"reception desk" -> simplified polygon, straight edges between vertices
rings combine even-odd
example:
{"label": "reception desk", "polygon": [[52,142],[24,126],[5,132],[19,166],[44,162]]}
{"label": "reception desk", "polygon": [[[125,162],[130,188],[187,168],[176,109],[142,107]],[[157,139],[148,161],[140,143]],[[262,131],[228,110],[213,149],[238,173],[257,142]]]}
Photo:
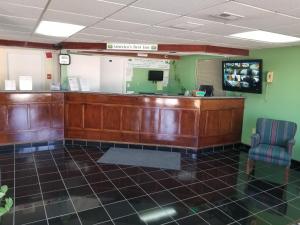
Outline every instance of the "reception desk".
{"label": "reception desk", "polygon": [[121,95],[117,94],[89,93],[50,93],[0,93],[0,125],[0,144],[49,140],[66,138],[75,139],[94,140],[108,142],[120,142],[136,144],[162,145],[198,148],[236,143],[240,142],[243,118],[244,98],[218,97],[202,98],[178,96]]}

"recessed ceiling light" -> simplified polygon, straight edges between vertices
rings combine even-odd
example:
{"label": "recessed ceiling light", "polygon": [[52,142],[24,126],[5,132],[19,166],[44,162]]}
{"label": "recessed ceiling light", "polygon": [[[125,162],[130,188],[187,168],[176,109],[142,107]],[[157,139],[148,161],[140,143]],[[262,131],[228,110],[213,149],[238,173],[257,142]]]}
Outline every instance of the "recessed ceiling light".
{"label": "recessed ceiling light", "polygon": [[60,37],[68,37],[81,30],[86,26],[84,26],[71,24],[58,22],[46,21],[41,21],[38,26],[35,32],[35,33],[49,36]]}
{"label": "recessed ceiling light", "polygon": [[300,41],[300,38],[296,37],[279,34],[270,32],[262,31],[249,31],[251,32],[246,32],[238,33],[230,35],[230,37],[238,38],[264,42],[275,43],[282,43],[295,42]]}

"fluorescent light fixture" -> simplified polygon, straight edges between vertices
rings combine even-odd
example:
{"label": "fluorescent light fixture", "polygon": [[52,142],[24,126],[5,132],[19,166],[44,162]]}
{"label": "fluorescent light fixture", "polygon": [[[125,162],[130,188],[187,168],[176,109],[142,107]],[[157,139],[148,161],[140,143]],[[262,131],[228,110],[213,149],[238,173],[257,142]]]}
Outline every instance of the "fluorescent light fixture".
{"label": "fluorescent light fixture", "polygon": [[300,38],[296,37],[279,34],[270,32],[262,31],[249,31],[251,32],[246,32],[238,33],[230,35],[230,37],[231,37],[250,40],[257,41],[273,43],[284,43],[295,42],[300,41]]}
{"label": "fluorescent light fixture", "polygon": [[142,221],[147,223],[150,222],[156,221],[166,217],[173,216],[177,214],[176,210],[172,208],[161,208],[163,209],[159,209],[150,211],[143,213],[139,216]]}
{"label": "fluorescent light fixture", "polygon": [[85,26],[71,24],[58,22],[46,21],[41,21],[38,26],[35,32],[35,33],[43,35],[58,37],[68,37],[76,33],[84,28]]}

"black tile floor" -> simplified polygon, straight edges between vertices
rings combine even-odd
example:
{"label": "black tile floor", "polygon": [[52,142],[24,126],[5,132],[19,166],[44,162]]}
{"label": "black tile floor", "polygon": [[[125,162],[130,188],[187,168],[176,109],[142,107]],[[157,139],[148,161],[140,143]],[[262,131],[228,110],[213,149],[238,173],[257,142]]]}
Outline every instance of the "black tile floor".
{"label": "black tile floor", "polygon": [[178,171],[128,166],[96,164],[96,160],[102,156],[103,152],[96,148],[84,148],[77,146],[69,146],[55,150],[24,153],[10,153],[0,154],[1,182],[10,186],[8,195],[14,197],[15,205],[10,213],[1,218],[1,225],[18,225],[22,224],[39,225],[136,225],[145,224],[154,225],[158,224],[179,225],[200,225],[205,224],[220,225],[224,224],[259,225],[269,224],[273,225],[296,224],[300,219],[300,171],[291,170],[290,182],[287,186],[283,186],[283,169],[262,163],[257,163],[254,176],[248,179],[245,173],[245,165],[248,154],[230,149],[211,155],[201,156],[194,160],[191,156],[182,156],[181,166],[182,170]]}

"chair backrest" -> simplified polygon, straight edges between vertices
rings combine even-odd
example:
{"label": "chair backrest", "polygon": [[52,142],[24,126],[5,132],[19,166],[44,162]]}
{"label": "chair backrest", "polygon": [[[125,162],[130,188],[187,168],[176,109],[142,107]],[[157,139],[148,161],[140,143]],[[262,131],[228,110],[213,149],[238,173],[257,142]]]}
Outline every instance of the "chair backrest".
{"label": "chair backrest", "polygon": [[259,133],[261,138],[260,139],[260,143],[267,144],[283,146],[286,146],[288,140],[293,139],[295,135],[297,128],[297,124],[293,122],[278,120],[268,119],[264,118],[260,118],[257,120],[256,127],[257,133]]}

